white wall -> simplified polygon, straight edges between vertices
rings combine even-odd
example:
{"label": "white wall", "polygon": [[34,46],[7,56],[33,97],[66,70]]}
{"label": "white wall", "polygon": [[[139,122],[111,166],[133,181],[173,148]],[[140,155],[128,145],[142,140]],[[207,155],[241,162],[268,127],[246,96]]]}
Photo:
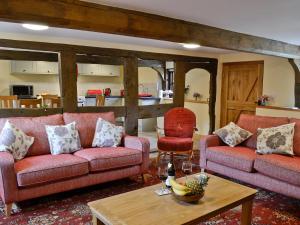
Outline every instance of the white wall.
{"label": "white wall", "polygon": [[138,70],[138,77],[139,89],[139,93],[148,92],[148,94],[151,94],[156,97],[158,96],[158,91],[161,90],[162,86],[162,83],[157,72],[151,68],[147,67],[139,67]]}
{"label": "white wall", "polygon": [[[193,69],[188,72],[185,79],[186,85],[190,85],[190,87],[189,91],[186,96],[185,94],[185,99],[194,99],[193,97],[193,93],[197,92],[201,94],[203,96],[201,100],[206,101],[209,96],[209,85],[210,75],[206,70],[200,69]],[[209,109],[208,104],[202,103],[198,103],[186,102],[185,100],[184,106],[189,109],[193,111],[196,115],[196,120],[198,131],[198,133],[202,135],[208,134],[209,128],[209,115],[208,111]]]}
{"label": "white wall", "polygon": [[229,62],[251,61],[262,60],[264,61],[263,94],[271,96],[273,100],[270,105],[286,107],[294,107],[294,72],[288,60],[288,59],[277,57],[261,55],[246,53],[233,53],[229,54],[219,55],[218,77],[217,84],[218,89],[217,90],[216,115],[216,127],[219,127],[220,119],[220,99],[222,79],[222,63]]}

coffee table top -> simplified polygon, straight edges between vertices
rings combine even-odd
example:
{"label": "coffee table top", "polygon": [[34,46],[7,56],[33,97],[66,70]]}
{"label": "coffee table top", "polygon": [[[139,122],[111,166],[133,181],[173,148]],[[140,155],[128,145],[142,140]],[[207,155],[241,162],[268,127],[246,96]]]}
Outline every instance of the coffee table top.
{"label": "coffee table top", "polygon": [[210,179],[203,198],[196,204],[192,204],[180,202],[174,199],[172,195],[159,196],[154,193],[154,191],[160,188],[161,184],[151,186],[125,193],[102,199],[91,202],[88,203],[94,215],[105,224],[112,224],[117,225],[121,224],[136,225],[170,224],[174,225],[179,224],[193,224],[210,218],[222,212],[232,208],[252,199],[255,195],[257,190],[226,180],[209,174]]}

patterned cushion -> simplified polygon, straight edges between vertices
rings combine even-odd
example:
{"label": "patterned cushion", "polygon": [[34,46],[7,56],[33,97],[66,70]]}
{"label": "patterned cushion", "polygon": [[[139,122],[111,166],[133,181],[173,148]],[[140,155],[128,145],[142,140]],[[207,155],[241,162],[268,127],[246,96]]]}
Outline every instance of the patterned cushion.
{"label": "patterned cushion", "polygon": [[293,155],[293,145],[294,129],[295,123],[290,123],[292,124],[287,124],[275,127],[261,129],[263,128],[258,128],[258,130],[257,135],[258,133],[257,142],[257,148],[256,152],[260,154],[272,154],[270,153],[282,154]]}
{"label": "patterned cushion", "polygon": [[17,160],[23,159],[26,155],[30,146],[32,145],[34,141],[34,137],[27,136],[24,132],[8,121],[7,120],[2,131],[0,135],[0,151],[6,151],[10,152],[13,156],[14,159]]}
{"label": "patterned cushion", "polygon": [[123,135],[124,131],[123,127],[119,126],[117,126],[101,118],[98,118],[96,126],[96,128],[92,145],[92,147],[116,147],[121,144],[121,139]]}
{"label": "patterned cushion", "polygon": [[219,129],[214,132],[214,134],[218,135],[222,140],[223,142],[227,144],[231,147],[233,147],[241,143],[250,137],[253,134],[248,131],[241,128],[234,123],[232,122],[229,123],[229,124],[224,127]]}
{"label": "patterned cushion", "polygon": [[76,124],[77,123],[73,122],[72,123],[65,125],[56,126],[52,126],[46,125],[46,130],[48,137],[50,148],[51,154],[54,155],[66,153],[71,153],[81,149],[80,139],[79,136],[78,132],[76,128]]}

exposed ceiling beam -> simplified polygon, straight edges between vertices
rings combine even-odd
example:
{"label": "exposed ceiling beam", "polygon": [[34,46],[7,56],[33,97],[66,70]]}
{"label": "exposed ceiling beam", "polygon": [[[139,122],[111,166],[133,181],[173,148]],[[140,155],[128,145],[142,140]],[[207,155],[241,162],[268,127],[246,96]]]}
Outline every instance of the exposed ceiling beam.
{"label": "exposed ceiling beam", "polygon": [[260,37],[253,36],[190,22],[156,15],[118,8],[73,0],[45,0],[41,1],[31,0],[0,0],[0,20],[5,21],[23,23],[21,22],[44,23],[50,26],[107,33],[162,40],[183,43],[197,43],[204,46],[241,51],[265,54],[290,58],[300,58],[300,47],[295,45]]}

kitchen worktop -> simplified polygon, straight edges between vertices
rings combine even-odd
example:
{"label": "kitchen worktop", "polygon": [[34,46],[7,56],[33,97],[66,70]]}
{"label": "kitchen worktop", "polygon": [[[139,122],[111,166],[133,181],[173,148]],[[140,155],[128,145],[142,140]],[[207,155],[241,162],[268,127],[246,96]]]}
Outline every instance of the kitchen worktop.
{"label": "kitchen worktop", "polygon": [[[152,97],[139,97],[140,100],[155,100],[159,101],[160,99],[161,98],[150,96]],[[105,96],[105,98],[125,98],[122,96]],[[95,98],[95,96],[84,96],[87,98]]]}

